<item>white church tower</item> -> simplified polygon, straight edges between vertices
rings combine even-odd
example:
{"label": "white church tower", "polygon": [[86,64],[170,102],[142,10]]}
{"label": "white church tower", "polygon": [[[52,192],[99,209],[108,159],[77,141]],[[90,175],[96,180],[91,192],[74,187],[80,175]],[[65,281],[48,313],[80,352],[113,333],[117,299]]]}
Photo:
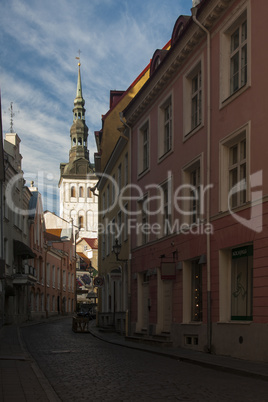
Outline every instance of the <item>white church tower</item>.
{"label": "white church tower", "polygon": [[85,122],[85,110],[84,106],[85,102],[82,95],[82,91],[80,67],[80,63],[78,63],[78,76],[76,97],[74,101],[73,118],[73,123],[70,130],[71,146],[69,153],[69,163],[60,163],[60,178],[59,182],[60,194],[60,216],[67,221],[73,220],[73,224],[79,228],[79,238],[98,238],[98,199],[96,194],[92,190],[98,181],[93,168],[89,160],[89,152],[87,148],[88,128]]}

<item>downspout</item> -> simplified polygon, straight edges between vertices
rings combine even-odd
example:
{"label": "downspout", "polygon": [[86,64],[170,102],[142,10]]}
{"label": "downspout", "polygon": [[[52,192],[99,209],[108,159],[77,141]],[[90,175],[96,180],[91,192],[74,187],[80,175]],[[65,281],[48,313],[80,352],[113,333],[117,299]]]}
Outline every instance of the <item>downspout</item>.
{"label": "downspout", "polygon": [[[127,265],[128,279],[128,290],[127,288],[128,295],[127,306],[126,327],[126,336],[131,335],[131,261],[128,257]],[[123,118],[123,112],[119,113],[120,120],[123,125],[129,129],[129,138],[120,134],[129,141],[131,140],[131,128],[126,122]],[[128,166],[131,167],[131,152],[128,152]],[[131,241],[129,240],[128,249],[128,253],[130,257],[131,255]],[[129,172],[132,169],[128,169]],[[131,149],[129,146],[129,150]],[[131,178],[128,179],[131,180]]]}
{"label": "downspout", "polygon": [[[210,76],[211,62],[211,39],[210,32],[196,19],[198,8],[194,7],[191,9],[193,21],[206,33],[207,37],[207,160],[206,179],[207,183],[206,196],[206,219],[207,227],[210,223],[210,177],[211,155],[210,157],[211,149],[211,80]],[[210,245],[211,237],[209,228],[208,226],[207,235],[206,255],[207,275],[207,348],[209,353],[211,353],[212,335],[211,308],[211,266]]]}

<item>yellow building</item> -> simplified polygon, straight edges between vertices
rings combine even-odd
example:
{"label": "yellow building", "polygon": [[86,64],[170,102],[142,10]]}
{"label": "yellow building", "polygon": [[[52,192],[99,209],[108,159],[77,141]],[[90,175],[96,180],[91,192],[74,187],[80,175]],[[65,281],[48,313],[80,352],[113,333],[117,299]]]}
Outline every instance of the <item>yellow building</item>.
{"label": "yellow building", "polygon": [[[148,79],[150,75],[150,62],[126,91],[110,91],[110,109],[102,118],[102,129],[95,133],[96,142],[98,151],[95,155],[95,163],[96,173],[99,179],[96,187],[99,193],[99,202],[98,207],[99,211],[98,230],[99,252],[98,258],[99,282],[98,325],[102,327],[114,327],[116,331],[122,334],[128,334],[130,319],[130,284],[131,268],[130,243],[128,225],[128,212],[130,208],[130,175],[129,171],[130,161],[130,142],[128,129],[121,117],[121,113],[140,90]],[[170,46],[169,42],[163,49],[167,50]]]}

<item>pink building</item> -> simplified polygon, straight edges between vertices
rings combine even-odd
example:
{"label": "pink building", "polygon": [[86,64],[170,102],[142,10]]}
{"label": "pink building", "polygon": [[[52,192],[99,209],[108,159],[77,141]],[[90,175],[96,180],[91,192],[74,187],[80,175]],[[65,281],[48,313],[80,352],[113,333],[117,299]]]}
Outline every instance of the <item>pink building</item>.
{"label": "pink building", "polygon": [[265,50],[266,42],[268,2],[264,0],[204,0],[191,10],[192,16],[179,16],[173,30],[170,50],[157,50],[152,58],[150,78],[122,113],[131,134],[131,162],[132,214],[129,219],[131,234],[131,326],[133,335],[172,340],[173,345],[248,359],[268,360],[267,338],[268,334],[268,230],[267,201],[268,189],[266,159],[268,143],[266,128],[267,97],[265,93],[268,82],[266,70],[268,60]]}
{"label": "pink building", "polygon": [[35,282],[30,288],[30,294],[29,309],[31,318],[47,318],[54,315],[61,314],[71,314],[75,311],[76,297],[76,272],[75,245],[72,237],[63,241],[61,238],[62,229],[57,228],[51,229],[46,228],[45,223],[41,196],[36,187],[32,185],[29,189],[32,194],[29,205],[30,235],[30,244],[35,256],[33,262],[32,273],[35,278]]}

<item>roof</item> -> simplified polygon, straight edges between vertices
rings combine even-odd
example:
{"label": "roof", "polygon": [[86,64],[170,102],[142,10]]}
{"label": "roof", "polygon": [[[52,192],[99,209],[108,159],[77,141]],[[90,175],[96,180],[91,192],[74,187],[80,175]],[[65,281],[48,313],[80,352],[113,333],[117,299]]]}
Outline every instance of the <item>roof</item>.
{"label": "roof", "polygon": [[82,238],[78,243],[78,244],[82,241],[84,240],[92,249],[98,249],[98,238]]}
{"label": "roof", "polygon": [[60,241],[61,229],[47,229],[45,233],[45,237],[46,241]]}

